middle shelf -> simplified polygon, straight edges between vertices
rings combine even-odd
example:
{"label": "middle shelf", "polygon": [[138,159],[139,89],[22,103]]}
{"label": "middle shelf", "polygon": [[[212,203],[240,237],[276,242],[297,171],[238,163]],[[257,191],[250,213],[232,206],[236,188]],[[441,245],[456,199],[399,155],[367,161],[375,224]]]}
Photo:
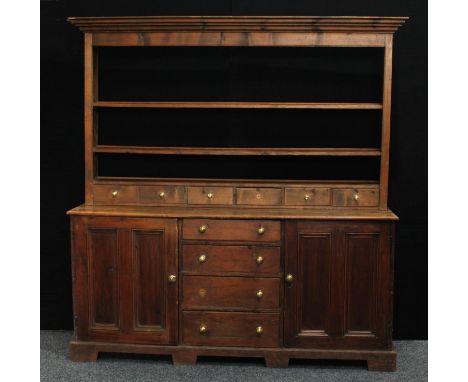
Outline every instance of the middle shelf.
{"label": "middle shelf", "polygon": [[97,145],[92,149],[96,153],[140,154],[188,155],[208,155],[251,156],[255,155],[270,156],[381,156],[381,151],[377,149],[365,148],[269,148],[221,147],[217,148],[211,147],[160,147],[138,146],[124,146],[102,145]]}

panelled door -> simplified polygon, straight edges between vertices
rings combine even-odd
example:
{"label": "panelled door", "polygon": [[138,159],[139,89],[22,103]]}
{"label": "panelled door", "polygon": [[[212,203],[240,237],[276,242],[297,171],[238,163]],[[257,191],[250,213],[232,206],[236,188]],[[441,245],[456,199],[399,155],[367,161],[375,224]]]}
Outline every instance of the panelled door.
{"label": "panelled door", "polygon": [[391,344],[392,258],[391,227],[390,223],[289,221],[286,223],[285,290],[284,325],[284,338],[285,346],[319,348],[323,347],[344,348],[388,348]]}
{"label": "panelled door", "polygon": [[94,217],[78,217],[72,217],[74,275],[75,330],[78,340],[85,340],[163,344],[176,344],[178,286],[177,279],[169,276],[177,274],[177,219],[157,219]]}

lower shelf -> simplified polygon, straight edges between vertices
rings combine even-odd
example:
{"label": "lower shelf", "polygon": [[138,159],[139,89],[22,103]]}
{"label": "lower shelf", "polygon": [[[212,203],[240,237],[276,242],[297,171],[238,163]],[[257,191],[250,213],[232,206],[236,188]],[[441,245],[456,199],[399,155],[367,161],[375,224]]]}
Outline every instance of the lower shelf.
{"label": "lower shelf", "polygon": [[70,341],[70,358],[75,361],[96,361],[99,352],[133,353],[163,355],[171,355],[174,365],[195,365],[198,356],[250,357],[264,358],[267,367],[288,367],[289,359],[322,359],[345,360],[366,360],[369,371],[396,371],[396,350],[336,350],[314,349],[280,348],[246,348],[224,347],[170,346],[164,346],[133,344],[122,344],[99,342]]}

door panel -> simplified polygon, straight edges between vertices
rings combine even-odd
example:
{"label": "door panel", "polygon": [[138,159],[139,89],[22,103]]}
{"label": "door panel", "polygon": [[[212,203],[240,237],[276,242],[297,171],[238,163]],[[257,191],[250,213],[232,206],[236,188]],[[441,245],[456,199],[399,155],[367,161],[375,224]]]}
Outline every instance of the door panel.
{"label": "door panel", "polygon": [[89,271],[88,284],[89,292],[90,324],[93,329],[119,329],[119,302],[118,298],[119,292],[118,267],[118,234],[116,229],[88,229],[88,247]]}
{"label": "door panel", "polygon": [[85,217],[72,217],[73,249],[72,253],[75,321],[75,331],[78,340],[88,340],[138,343],[175,344],[177,335],[178,282],[172,283],[168,281],[168,275],[177,273],[177,219],[157,219]]}
{"label": "door panel", "polygon": [[293,281],[285,285],[284,324],[284,344],[289,347],[385,349],[391,346],[392,268],[392,260],[391,223],[342,222],[287,221],[285,225],[285,274],[293,275]]}

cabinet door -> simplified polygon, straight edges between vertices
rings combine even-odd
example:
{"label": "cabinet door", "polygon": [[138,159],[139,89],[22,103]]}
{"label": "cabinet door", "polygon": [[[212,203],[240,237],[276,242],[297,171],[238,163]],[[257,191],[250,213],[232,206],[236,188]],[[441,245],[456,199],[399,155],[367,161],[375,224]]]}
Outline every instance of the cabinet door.
{"label": "cabinet door", "polygon": [[285,274],[292,274],[293,280],[285,283],[284,336],[285,345],[290,347],[383,348],[391,347],[392,256],[390,236],[391,226],[385,223],[360,223],[292,221],[286,223],[286,241]]}
{"label": "cabinet door", "polygon": [[174,344],[176,339],[177,319],[177,282],[170,282],[168,278],[170,274],[177,275],[177,221],[173,219],[147,219],[91,217],[73,217],[72,222],[75,329],[78,339],[84,340],[143,343]]}

